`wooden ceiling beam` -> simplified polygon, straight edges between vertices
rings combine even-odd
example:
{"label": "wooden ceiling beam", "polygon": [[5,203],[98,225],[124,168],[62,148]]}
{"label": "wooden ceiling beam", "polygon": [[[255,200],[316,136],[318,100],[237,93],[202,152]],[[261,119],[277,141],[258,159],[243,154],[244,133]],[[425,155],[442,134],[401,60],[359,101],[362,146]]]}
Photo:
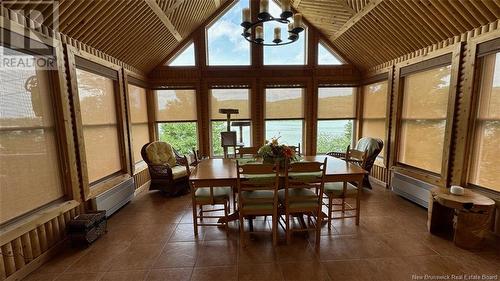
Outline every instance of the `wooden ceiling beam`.
{"label": "wooden ceiling beam", "polygon": [[381,3],[385,0],[371,0],[361,11],[356,14],[350,19],[333,35],[332,39],[334,40],[339,37],[345,32],[359,21],[366,15],[368,14]]}
{"label": "wooden ceiling beam", "polygon": [[175,27],[171,22],[169,18],[163,11],[159,6],[156,1],[157,0],[144,0],[148,5],[151,9],[158,17],[172,34],[177,40],[177,41],[181,42],[183,38],[182,37]]}

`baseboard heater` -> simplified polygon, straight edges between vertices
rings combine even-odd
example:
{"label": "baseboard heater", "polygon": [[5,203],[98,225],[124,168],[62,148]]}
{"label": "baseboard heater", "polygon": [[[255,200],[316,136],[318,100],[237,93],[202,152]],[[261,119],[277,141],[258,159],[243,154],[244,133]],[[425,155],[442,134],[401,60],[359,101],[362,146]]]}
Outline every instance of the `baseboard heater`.
{"label": "baseboard heater", "polygon": [[397,172],[393,172],[392,175],[391,185],[391,189],[397,194],[414,202],[426,208],[428,207],[429,200],[430,196],[430,190],[435,187],[435,186],[417,179],[407,176]]}
{"label": "baseboard heater", "polygon": [[131,178],[105,192],[101,194],[92,200],[92,204],[96,210],[106,210],[106,216],[110,216],[134,198],[135,185],[134,184],[134,180],[135,179]]}

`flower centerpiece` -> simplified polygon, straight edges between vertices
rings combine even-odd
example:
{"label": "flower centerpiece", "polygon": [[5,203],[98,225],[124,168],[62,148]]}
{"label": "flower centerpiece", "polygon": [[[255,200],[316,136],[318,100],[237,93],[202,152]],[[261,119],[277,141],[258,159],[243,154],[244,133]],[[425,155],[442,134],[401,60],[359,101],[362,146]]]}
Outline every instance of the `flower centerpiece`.
{"label": "flower centerpiece", "polygon": [[280,167],[284,167],[286,162],[294,161],[297,160],[297,157],[295,149],[289,146],[284,144],[280,144],[278,140],[279,138],[272,138],[271,141],[266,140],[265,145],[261,147],[258,151],[258,155],[262,158],[264,163],[271,163],[273,164],[277,162],[279,163]]}

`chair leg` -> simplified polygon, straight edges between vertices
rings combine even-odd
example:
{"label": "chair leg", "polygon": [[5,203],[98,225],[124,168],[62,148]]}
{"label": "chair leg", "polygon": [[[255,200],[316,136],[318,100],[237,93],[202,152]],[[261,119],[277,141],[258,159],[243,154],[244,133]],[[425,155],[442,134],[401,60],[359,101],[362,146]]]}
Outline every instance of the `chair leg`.
{"label": "chair leg", "polygon": [[272,232],[273,246],[276,246],[277,244],[277,223],[278,218],[277,214],[273,214],[272,219]]}
{"label": "chair leg", "polygon": [[333,199],[330,195],[328,198],[328,230],[331,230],[332,222],[332,215],[333,209],[332,211],[333,205]]}
{"label": "chair leg", "polygon": [[321,230],[322,213],[321,208],[320,208],[317,213],[316,226],[316,248],[319,249],[320,242]]}
{"label": "chair leg", "polygon": [[362,180],[358,182],[358,187],[356,199],[356,225],[359,225],[360,215],[360,195],[362,188]]}
{"label": "chair leg", "polygon": [[198,236],[197,215],[197,206],[195,202],[194,201],[192,206],[193,212],[193,218],[194,232],[195,236]]}
{"label": "chair leg", "polygon": [[226,234],[228,234],[228,218],[227,220],[229,213],[228,215],[228,211],[230,203],[231,202],[228,201],[224,202],[224,214],[226,219],[224,223],[225,225],[226,230]]}
{"label": "chair leg", "polygon": [[201,206],[198,208],[200,208],[199,213],[200,221],[203,221],[203,205],[199,205]]}
{"label": "chair leg", "polygon": [[345,213],[345,197],[342,197],[342,214],[344,217]]}
{"label": "chair leg", "polygon": [[243,246],[247,243],[245,243],[244,223],[244,218],[240,212],[239,219],[240,236],[240,240],[241,246]]}

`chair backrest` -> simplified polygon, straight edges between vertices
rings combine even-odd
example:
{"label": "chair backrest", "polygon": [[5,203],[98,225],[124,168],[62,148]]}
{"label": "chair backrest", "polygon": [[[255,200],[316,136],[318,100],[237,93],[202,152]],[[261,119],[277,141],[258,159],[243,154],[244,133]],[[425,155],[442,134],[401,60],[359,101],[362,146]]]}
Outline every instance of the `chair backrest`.
{"label": "chair backrest", "polygon": [[[317,199],[319,204],[321,205],[321,199],[323,195],[323,191],[327,162],[326,156],[323,162],[304,162],[286,163],[285,168],[285,201],[287,205],[294,200],[299,201]],[[290,189],[294,188],[316,188],[316,196],[305,196],[301,197],[297,196],[293,196],[293,200],[289,195]]]}
{"label": "chair backrest", "polygon": [[171,167],[177,165],[177,156],[173,149],[171,145],[165,142],[155,141],[144,145],[141,150],[141,154],[145,162],[150,165],[168,165]]}
{"label": "chair backrest", "polygon": [[367,153],[364,169],[370,172],[371,169],[374,163],[374,162],[381,151],[383,149],[384,145],[383,141],[381,139],[368,137],[364,137],[364,138],[359,139],[356,146],[356,149],[362,151],[366,151]]}
{"label": "chair backrest", "polygon": [[357,164],[362,168],[364,169],[366,165],[367,157],[367,150],[363,151],[355,149],[350,149],[350,146],[348,146],[346,152],[346,161]]}
{"label": "chair backrest", "polygon": [[266,190],[275,192],[273,198],[267,198],[251,197],[247,198],[244,196],[239,196],[238,202],[240,210],[248,203],[257,204],[268,204],[272,203],[276,207],[278,202],[277,195],[277,191],[279,187],[279,166],[275,164],[269,164],[253,163],[240,165],[239,161],[237,161],[237,186],[239,195],[246,191]]}
{"label": "chair backrest", "polygon": [[237,149],[237,153],[241,159],[242,158],[245,156],[249,156],[254,157],[258,154],[259,147],[241,147]]}
{"label": "chair backrest", "polygon": [[[237,136],[236,132],[232,131],[227,131],[225,132],[221,132],[221,146],[223,147],[224,153],[224,158],[228,158],[229,156],[228,152],[228,148],[232,147],[236,154]],[[236,159],[236,155],[235,153],[235,157]]]}

